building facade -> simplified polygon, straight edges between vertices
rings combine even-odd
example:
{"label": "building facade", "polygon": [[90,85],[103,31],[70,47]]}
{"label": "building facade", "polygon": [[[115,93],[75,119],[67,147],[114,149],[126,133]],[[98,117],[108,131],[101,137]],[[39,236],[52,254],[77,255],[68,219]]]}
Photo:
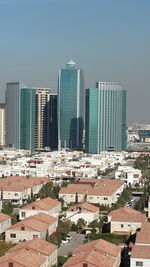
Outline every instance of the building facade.
{"label": "building facade", "polygon": [[50,88],[41,88],[36,90],[36,128],[35,145],[36,149],[40,149],[45,147],[49,147],[52,149],[57,149],[58,145],[57,126],[57,94],[52,93]]}
{"label": "building facade", "polygon": [[69,148],[77,150],[82,150],[83,127],[84,101],[84,82],[83,71],[76,67],[76,63],[71,60],[67,63],[65,68],[59,71],[58,86],[58,146],[59,150],[62,148]]}
{"label": "building facade", "polygon": [[36,149],[40,149],[45,147],[49,147],[53,149],[57,149],[57,142],[58,144],[57,135],[57,95],[52,93],[50,89],[40,88],[23,88],[17,83],[11,83],[7,84],[6,95],[6,145],[11,145],[18,149],[22,149],[34,151]]}
{"label": "building facade", "polygon": [[19,107],[19,89],[20,87],[19,82],[15,82],[13,83],[7,83],[6,86],[5,98],[6,106],[6,145],[10,145],[15,147],[18,148],[19,146],[19,140],[18,136],[19,132],[18,133],[19,125],[19,114],[20,116]]}
{"label": "building facade", "polygon": [[4,146],[5,145],[6,129],[6,113],[5,104],[0,104],[0,146]]}
{"label": "building facade", "polygon": [[86,130],[85,147],[87,153],[98,154],[102,151],[121,151],[125,150],[126,146],[126,92],[119,83],[103,82],[96,82],[96,88],[90,88],[86,90]]}

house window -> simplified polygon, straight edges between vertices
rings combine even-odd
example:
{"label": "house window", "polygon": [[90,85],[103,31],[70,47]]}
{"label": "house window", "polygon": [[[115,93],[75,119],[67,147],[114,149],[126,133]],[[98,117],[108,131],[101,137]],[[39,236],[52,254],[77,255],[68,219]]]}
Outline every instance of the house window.
{"label": "house window", "polygon": [[121,224],[121,228],[125,227],[123,226],[125,225]]}
{"label": "house window", "polygon": [[142,267],[143,266],[143,262],[139,261],[136,261],[136,266],[141,266]]}
{"label": "house window", "polygon": [[108,198],[106,197],[104,197],[104,200],[108,200]]}
{"label": "house window", "polygon": [[128,226],[129,227],[131,227],[130,223]]}
{"label": "house window", "polygon": [[16,234],[10,234],[10,238],[16,238]]}
{"label": "house window", "polygon": [[93,197],[89,197],[89,199],[93,199]]}
{"label": "house window", "polygon": [[15,193],[15,196],[18,196],[18,193]]}
{"label": "house window", "polygon": [[21,212],[21,217],[23,217],[24,218],[26,214],[25,212]]}

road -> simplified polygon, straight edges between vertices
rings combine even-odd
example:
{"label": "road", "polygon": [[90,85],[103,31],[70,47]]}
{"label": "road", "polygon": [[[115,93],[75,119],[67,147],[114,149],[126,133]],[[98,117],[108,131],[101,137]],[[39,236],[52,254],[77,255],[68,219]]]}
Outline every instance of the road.
{"label": "road", "polygon": [[63,244],[62,243],[58,249],[58,256],[68,256],[68,252],[69,254],[71,253],[81,244],[83,243],[85,236],[84,234],[78,234],[75,232],[71,232],[68,234],[71,234],[73,238],[72,239],[69,243]]}

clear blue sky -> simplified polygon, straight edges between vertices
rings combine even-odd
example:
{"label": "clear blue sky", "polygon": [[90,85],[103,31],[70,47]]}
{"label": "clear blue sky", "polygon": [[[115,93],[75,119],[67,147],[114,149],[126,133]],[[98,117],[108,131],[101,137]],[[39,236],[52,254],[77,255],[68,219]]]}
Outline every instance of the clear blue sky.
{"label": "clear blue sky", "polygon": [[4,101],[4,91],[6,82],[15,81],[22,81],[28,86],[33,86],[50,87],[55,90],[57,89],[57,83],[58,69],[64,66],[69,59],[73,59],[85,72],[85,87],[94,87],[96,81],[120,81],[128,91],[128,121],[138,121],[150,123],[150,57],[150,0],[0,0],[0,85],[1,93],[0,102]]}

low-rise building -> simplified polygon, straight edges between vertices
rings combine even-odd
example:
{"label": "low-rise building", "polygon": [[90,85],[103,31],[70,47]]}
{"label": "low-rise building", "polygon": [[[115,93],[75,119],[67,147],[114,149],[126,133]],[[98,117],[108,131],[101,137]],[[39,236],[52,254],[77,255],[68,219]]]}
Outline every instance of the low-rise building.
{"label": "low-rise building", "polygon": [[0,234],[5,232],[7,228],[8,229],[11,225],[11,217],[3,213],[0,213]]}
{"label": "low-rise building", "polygon": [[148,204],[148,218],[150,218],[150,197],[149,195]]}
{"label": "low-rise building", "polygon": [[111,211],[108,215],[108,222],[110,222],[110,232],[113,233],[130,233],[134,234],[135,233],[137,229],[141,228],[142,223],[146,222],[146,216],[140,212],[128,207],[124,207]]}
{"label": "low-rise building", "polygon": [[150,224],[148,221],[147,223],[143,223],[139,232],[137,232],[136,237],[135,244],[132,248],[130,262],[130,266],[133,267],[139,266],[148,267],[150,266]]}
{"label": "low-rise building", "polygon": [[57,218],[55,218],[49,215],[42,213],[40,213],[33,216],[28,217],[12,226],[8,229],[6,230],[5,235],[5,241],[17,244],[15,243],[23,242],[34,239],[39,237],[40,238],[44,240],[46,239],[47,235],[51,235],[54,231],[55,233],[58,223],[58,222]]}
{"label": "low-rise building", "polygon": [[61,211],[61,203],[57,200],[49,197],[47,198],[43,198],[45,199],[38,200],[30,204],[19,209],[19,219],[21,220],[27,217],[32,216],[39,213],[43,212],[44,213],[55,217],[58,218],[59,214]]}
{"label": "low-rise building", "polygon": [[37,195],[44,184],[48,183],[51,180],[48,178],[41,178],[37,177],[35,178],[31,178],[15,176],[11,176],[9,177],[0,179],[0,194],[3,200],[3,202],[10,202],[13,204],[17,204],[21,205],[24,203],[30,198],[33,193],[34,196],[38,196]]}
{"label": "low-rise building", "polygon": [[11,253],[7,255],[0,257],[0,266],[3,267],[47,267],[46,263],[46,259],[42,256],[26,249],[21,249],[23,250],[16,252],[18,253]]}
{"label": "low-rise building", "polygon": [[14,253],[14,255],[25,249],[34,253],[40,255],[46,259],[45,265],[48,267],[54,266],[57,262],[58,248],[57,246],[51,243],[38,238],[18,244],[9,250],[6,254],[9,255],[13,253]]}
{"label": "low-rise building", "polygon": [[62,198],[66,204],[75,203],[77,199],[79,203],[87,201],[88,203],[95,204],[110,206],[111,207],[113,203],[115,203],[122,192],[124,188],[124,181],[117,180],[111,179],[81,179],[75,184],[71,184],[66,187],[61,188],[60,192],[59,193],[59,198]]}
{"label": "low-rise building", "polygon": [[100,240],[96,240],[79,246],[73,253],[73,256],[68,259],[63,266],[66,267],[78,267],[76,266],[83,267],[83,266],[98,267],[102,266],[109,267],[118,267],[120,266],[121,258],[121,249],[117,246],[111,243],[101,239]]}
{"label": "low-rise building", "polygon": [[87,224],[91,223],[92,221],[100,219],[99,218],[99,208],[91,204],[86,202],[87,203],[84,203],[78,204],[69,208],[65,213],[64,218],[69,220],[74,223],[77,223],[78,219],[82,218],[83,219],[85,220]]}
{"label": "low-rise building", "polygon": [[128,166],[119,166],[117,171],[115,171],[115,179],[118,179],[123,180],[128,184],[135,185],[133,184],[139,183],[142,176],[141,170],[137,169],[132,168],[134,167]]}

